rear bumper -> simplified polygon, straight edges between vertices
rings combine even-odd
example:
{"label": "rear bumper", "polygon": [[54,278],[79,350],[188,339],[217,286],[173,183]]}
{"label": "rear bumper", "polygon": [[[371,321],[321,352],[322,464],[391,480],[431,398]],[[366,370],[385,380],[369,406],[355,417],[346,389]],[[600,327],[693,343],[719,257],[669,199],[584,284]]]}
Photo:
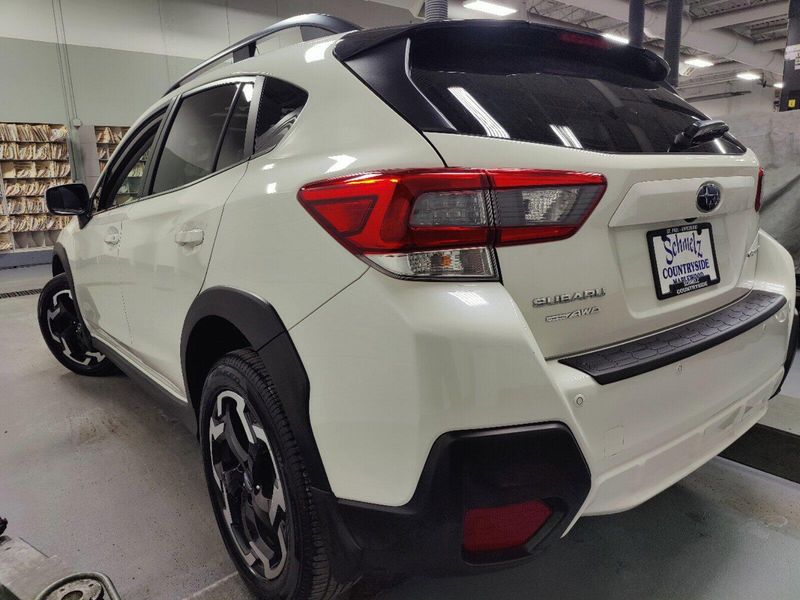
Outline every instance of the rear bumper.
{"label": "rear bumper", "polygon": [[[562,423],[536,425],[475,431],[452,432],[442,436],[434,443],[412,501],[401,507],[391,507],[340,499],[316,492],[317,505],[323,504],[330,520],[339,530],[339,543],[348,542],[339,547],[360,570],[412,573],[443,574],[463,573],[498,565],[507,566],[532,555],[552,540],[561,536],[577,514],[590,489],[591,476],[572,433]],[[524,545],[507,550],[470,554],[462,550],[462,524],[466,509],[510,505],[535,499],[544,501],[552,511],[550,518]]]}
{"label": "rear bumper", "polygon": [[[336,539],[346,541],[341,556],[357,556],[364,565],[402,571],[453,572],[516,562],[522,555],[484,563],[469,560],[461,551],[464,496],[457,493],[452,470],[435,466],[438,444],[459,432],[507,429],[539,423],[561,423],[570,434],[591,478],[588,493],[578,509],[571,503],[558,527],[552,527],[543,542],[558,536],[580,516],[621,511],[645,501],[707,461],[758,421],[779,385],[786,365],[794,303],[793,263],[787,253],[769,237],[762,234],[755,278],[743,284],[742,295],[751,289],[782,295],[785,304],[758,324],[703,351],[628,378],[602,384],[587,373],[544,357],[512,298],[499,283],[400,282],[370,271],[290,331],[310,378],[310,423],[331,489],[318,494],[318,503],[326,507]],[[524,465],[515,470],[522,479],[543,473],[541,466]],[[425,488],[429,472],[448,486]],[[502,504],[501,488],[489,485],[498,495],[490,501]],[[491,467],[502,473],[502,460]]]}
{"label": "rear bumper", "polygon": [[768,402],[782,379],[783,373],[782,367],[770,378],[744,397],[729,405],[689,430],[661,445],[618,464],[599,474],[593,479],[591,492],[581,512],[581,516],[598,515],[620,512],[641,504],[685,477],[725,449],[759,421],[767,411]]}

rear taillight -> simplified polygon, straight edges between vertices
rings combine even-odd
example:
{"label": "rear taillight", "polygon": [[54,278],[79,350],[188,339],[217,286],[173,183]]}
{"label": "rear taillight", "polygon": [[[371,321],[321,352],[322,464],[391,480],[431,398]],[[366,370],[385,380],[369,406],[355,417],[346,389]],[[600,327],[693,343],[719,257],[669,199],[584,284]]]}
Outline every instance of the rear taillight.
{"label": "rear taillight", "polygon": [[755,202],[755,210],[756,212],[760,211],[762,198],[763,181],[764,175],[764,168],[759,168],[758,178],[756,191]]}
{"label": "rear taillight", "polygon": [[299,200],[312,216],[338,241],[350,251],[392,275],[405,278],[442,279],[497,279],[495,246],[532,243],[562,239],[574,234],[586,220],[606,189],[603,175],[556,171],[518,170],[472,170],[444,169],[392,171],[364,174],[313,183],[303,187],[298,194]]}

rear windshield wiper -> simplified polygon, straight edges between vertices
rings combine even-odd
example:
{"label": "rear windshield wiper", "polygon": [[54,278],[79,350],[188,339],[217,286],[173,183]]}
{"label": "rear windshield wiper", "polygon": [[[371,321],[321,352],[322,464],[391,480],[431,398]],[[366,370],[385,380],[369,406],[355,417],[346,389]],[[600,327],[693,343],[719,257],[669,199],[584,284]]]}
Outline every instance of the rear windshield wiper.
{"label": "rear windshield wiper", "polygon": [[710,120],[699,120],[692,123],[676,136],[668,151],[671,152],[679,152],[687,149],[693,146],[699,145],[720,137],[729,131],[729,126],[722,120]]}

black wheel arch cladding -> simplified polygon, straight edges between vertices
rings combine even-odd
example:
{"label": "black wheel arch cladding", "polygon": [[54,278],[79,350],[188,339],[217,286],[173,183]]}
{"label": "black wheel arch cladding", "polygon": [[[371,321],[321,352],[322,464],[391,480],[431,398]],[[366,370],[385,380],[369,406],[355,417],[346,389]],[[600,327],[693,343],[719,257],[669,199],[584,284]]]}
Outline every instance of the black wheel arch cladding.
{"label": "black wheel arch cladding", "polygon": [[250,293],[233,288],[216,286],[201,292],[191,306],[185,319],[181,337],[181,360],[185,384],[190,403],[197,409],[202,390],[203,370],[231,348],[225,349],[225,345],[233,344],[232,340],[222,340],[222,345],[208,349],[209,355],[204,357],[205,350],[197,344],[193,337],[203,325],[217,319],[231,326],[242,335],[241,341],[257,352],[270,375],[304,459],[311,484],[315,488],[330,491],[330,487],[312,431],[309,414],[309,380],[301,360],[286,328],[274,307],[268,302]]}

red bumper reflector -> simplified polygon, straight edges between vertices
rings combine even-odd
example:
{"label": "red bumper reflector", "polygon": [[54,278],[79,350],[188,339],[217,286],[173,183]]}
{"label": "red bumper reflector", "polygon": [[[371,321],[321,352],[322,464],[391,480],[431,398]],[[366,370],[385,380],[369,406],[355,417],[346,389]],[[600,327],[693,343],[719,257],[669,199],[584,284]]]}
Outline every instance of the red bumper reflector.
{"label": "red bumper reflector", "polygon": [[523,545],[538,532],[551,516],[552,511],[548,505],[539,499],[531,501],[493,508],[476,508],[467,510],[464,517],[463,532],[463,547],[466,552],[474,553],[509,549]]}

